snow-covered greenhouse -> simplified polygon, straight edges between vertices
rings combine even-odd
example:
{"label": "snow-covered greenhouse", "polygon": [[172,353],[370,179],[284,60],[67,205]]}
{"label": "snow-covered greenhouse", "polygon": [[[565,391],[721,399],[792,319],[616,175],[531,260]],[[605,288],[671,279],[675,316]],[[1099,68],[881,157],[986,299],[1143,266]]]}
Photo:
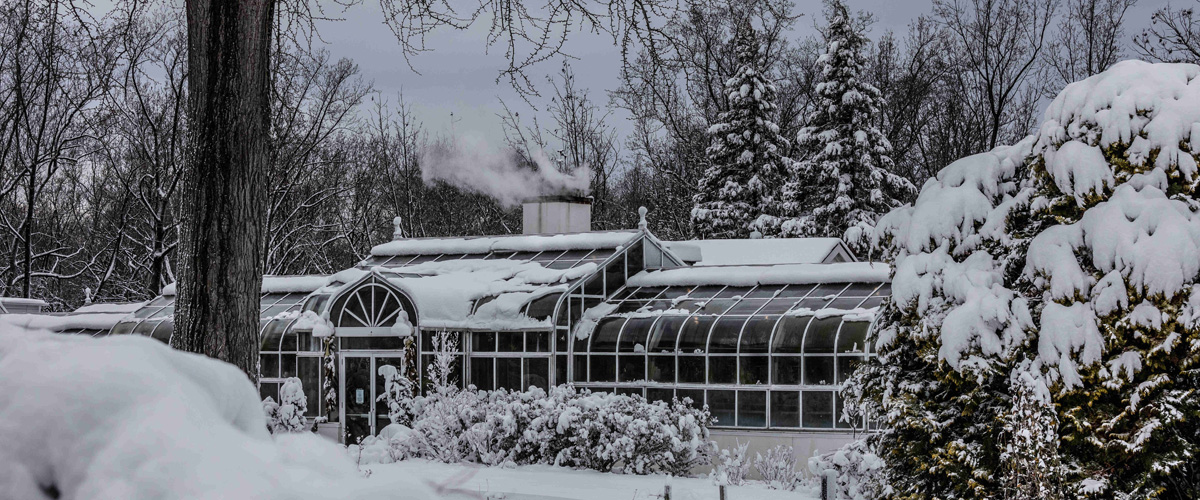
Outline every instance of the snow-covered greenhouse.
{"label": "snow-covered greenhouse", "polygon": [[[653,400],[689,397],[698,404],[707,404],[718,421],[712,433],[718,441],[753,438],[757,446],[787,443],[806,455],[843,444],[862,423],[840,422],[841,403],[836,391],[855,367],[874,352],[865,341],[875,310],[890,292],[887,265],[858,262],[838,238],[661,241],[644,227],[623,231],[591,231],[587,199],[559,198],[533,200],[525,205],[525,235],[450,238],[397,238],[378,246],[357,266],[329,276],[266,276],[261,295],[261,394],[274,397],[286,377],[300,377],[308,396],[310,416],[329,417],[323,431],[350,441],[378,431],[388,424],[380,366],[399,366],[407,348],[411,377],[424,377],[435,337],[454,337],[457,383],[488,389],[573,384],[576,388],[640,395]],[[114,323],[111,334],[141,334],[168,342],[173,331],[174,287],[169,285],[161,295]],[[337,405],[314,404],[330,374],[329,387],[336,388]]]}

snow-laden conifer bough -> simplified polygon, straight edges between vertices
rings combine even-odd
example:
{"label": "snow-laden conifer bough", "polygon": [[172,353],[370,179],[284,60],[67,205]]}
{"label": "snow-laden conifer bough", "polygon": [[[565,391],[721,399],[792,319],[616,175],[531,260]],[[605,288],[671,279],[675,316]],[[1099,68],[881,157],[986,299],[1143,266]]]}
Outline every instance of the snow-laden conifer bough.
{"label": "snow-laden conifer bough", "polygon": [[875,447],[888,464],[885,480],[900,495],[979,498],[1020,494],[1041,497],[1196,498],[1200,443],[1198,376],[1200,365],[1200,225],[1197,160],[1200,149],[1200,66],[1124,61],[1098,75],[1068,86],[1048,107],[1039,131],[1021,142],[955,161],[924,185],[916,202],[883,216],[875,231],[876,244],[894,264],[893,301],[876,326],[879,360],[857,373],[846,394],[864,396],[868,409],[881,416],[885,430]]}

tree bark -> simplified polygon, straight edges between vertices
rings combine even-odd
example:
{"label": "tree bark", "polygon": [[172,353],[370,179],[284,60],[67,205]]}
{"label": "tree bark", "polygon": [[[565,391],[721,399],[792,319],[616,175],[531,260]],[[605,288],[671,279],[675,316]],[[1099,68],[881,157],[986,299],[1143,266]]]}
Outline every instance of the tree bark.
{"label": "tree bark", "polygon": [[270,37],[274,13],[274,0],[186,0],[189,68],[188,85],[189,136],[184,178],[176,323],[171,346],[230,362],[245,371],[251,380],[257,380],[259,306],[262,276],[263,207],[268,156]]}

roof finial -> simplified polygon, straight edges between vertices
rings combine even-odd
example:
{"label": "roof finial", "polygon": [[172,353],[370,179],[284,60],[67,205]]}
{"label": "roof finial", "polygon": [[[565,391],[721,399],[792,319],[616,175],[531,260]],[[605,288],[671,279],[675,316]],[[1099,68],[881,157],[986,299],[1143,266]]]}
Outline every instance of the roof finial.
{"label": "roof finial", "polygon": [[394,231],[393,236],[393,240],[400,240],[404,238],[402,226],[402,217],[398,216],[393,219]]}
{"label": "roof finial", "polygon": [[638,210],[639,217],[638,228],[643,231],[647,230],[647,225],[648,225],[646,217],[648,210],[645,206],[640,206]]}

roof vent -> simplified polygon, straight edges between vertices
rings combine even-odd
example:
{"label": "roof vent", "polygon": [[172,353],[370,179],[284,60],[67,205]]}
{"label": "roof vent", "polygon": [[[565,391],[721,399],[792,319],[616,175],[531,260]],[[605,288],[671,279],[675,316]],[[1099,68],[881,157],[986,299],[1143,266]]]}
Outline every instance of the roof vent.
{"label": "roof vent", "polygon": [[523,202],[523,234],[551,234],[585,232],[591,231],[591,209],[592,201],[590,197],[560,195],[558,196],[546,196],[528,199]]}

